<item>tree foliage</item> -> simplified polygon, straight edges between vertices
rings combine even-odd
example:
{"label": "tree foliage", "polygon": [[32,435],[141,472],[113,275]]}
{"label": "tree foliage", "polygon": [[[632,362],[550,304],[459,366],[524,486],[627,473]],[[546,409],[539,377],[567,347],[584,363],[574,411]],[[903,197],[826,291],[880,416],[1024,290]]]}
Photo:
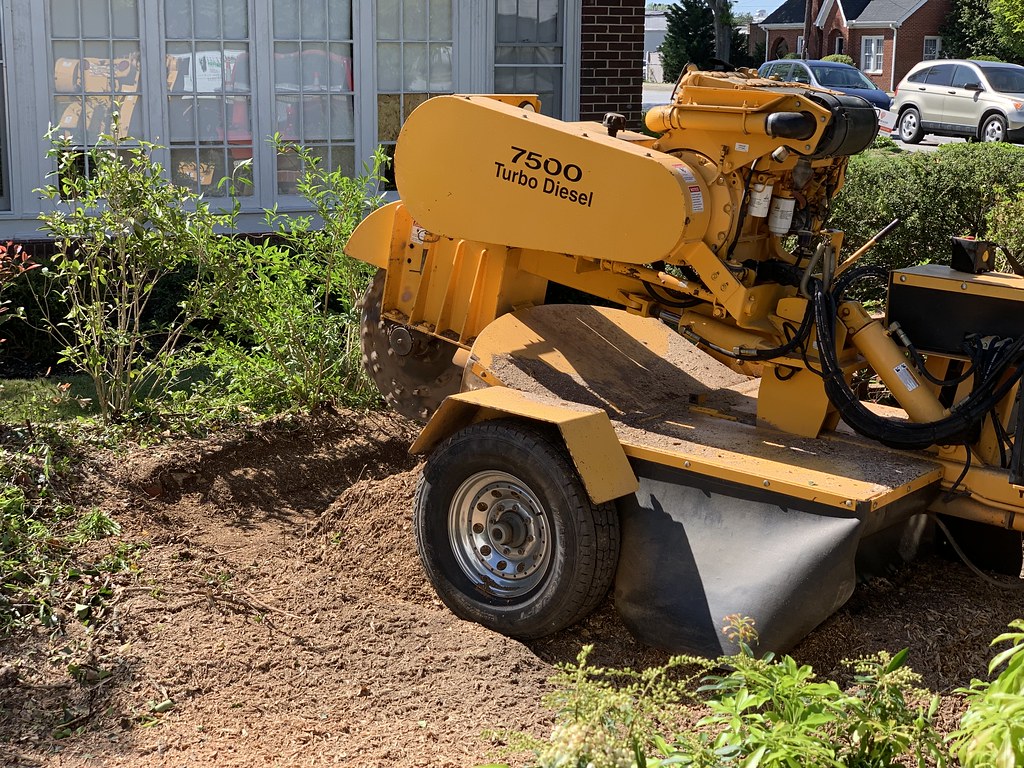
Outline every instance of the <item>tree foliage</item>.
{"label": "tree foliage", "polygon": [[989,6],[994,22],[995,33],[1004,49],[1010,55],[1006,58],[1017,60],[1024,59],[1024,0],[990,0]]}
{"label": "tree foliage", "polygon": [[942,38],[942,47],[944,55],[959,58],[976,58],[983,55],[1002,58],[1003,46],[997,33],[995,21],[988,0],[952,0],[951,9],[940,31]]}
{"label": "tree foliage", "polygon": [[[662,57],[665,82],[675,81],[686,64],[691,63],[702,69],[711,68],[713,58],[724,58],[715,51],[715,12],[708,0],[683,0],[677,5],[670,6],[666,12],[667,30],[665,39],[659,49]],[[730,52],[725,60],[737,66],[751,66],[756,62],[747,52],[747,37],[734,28],[734,19],[730,10],[725,23],[731,31]]]}

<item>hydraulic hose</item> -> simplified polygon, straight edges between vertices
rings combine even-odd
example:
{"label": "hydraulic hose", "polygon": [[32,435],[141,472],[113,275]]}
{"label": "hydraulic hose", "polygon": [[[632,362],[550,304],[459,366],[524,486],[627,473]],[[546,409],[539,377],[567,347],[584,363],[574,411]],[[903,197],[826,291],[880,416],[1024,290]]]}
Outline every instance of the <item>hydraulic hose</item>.
{"label": "hydraulic hose", "polygon": [[[837,285],[834,292],[826,293],[819,282],[814,285],[813,301],[825,391],[831,403],[835,406],[846,423],[857,432],[890,447],[901,449],[922,449],[932,445],[944,445],[967,441],[986,415],[1012,388],[1024,373],[1024,337],[1014,341],[987,370],[983,380],[977,383],[972,393],[957,405],[948,417],[929,423],[904,422],[882,417],[868,409],[847,384],[836,353],[834,326],[836,315],[835,299],[856,276],[849,274],[849,280]],[[999,383],[1004,374],[1012,368],[1010,375]]]}

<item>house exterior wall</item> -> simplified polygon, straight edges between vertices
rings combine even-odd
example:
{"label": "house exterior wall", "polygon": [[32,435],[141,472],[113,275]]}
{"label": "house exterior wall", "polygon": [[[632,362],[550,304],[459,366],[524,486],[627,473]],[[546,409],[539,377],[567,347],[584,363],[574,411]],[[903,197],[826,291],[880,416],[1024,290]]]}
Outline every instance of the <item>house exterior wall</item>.
{"label": "house exterior wall", "polygon": [[600,120],[606,112],[619,112],[625,115],[630,126],[638,125],[640,120],[644,59],[644,38],[645,4],[643,0],[583,0],[581,32],[580,67],[580,103],[579,114],[581,120]]}
{"label": "house exterior wall", "polygon": [[901,26],[898,33],[893,75],[893,86],[897,85],[915,63],[920,62],[923,58],[924,37],[938,36],[942,25],[951,10],[951,0],[929,0]]}
{"label": "house exterior wall", "polygon": [[845,40],[843,53],[850,56],[849,31],[846,26],[838,3],[834,3],[826,18],[821,33],[821,46],[818,58],[835,53],[834,41],[838,36]]}

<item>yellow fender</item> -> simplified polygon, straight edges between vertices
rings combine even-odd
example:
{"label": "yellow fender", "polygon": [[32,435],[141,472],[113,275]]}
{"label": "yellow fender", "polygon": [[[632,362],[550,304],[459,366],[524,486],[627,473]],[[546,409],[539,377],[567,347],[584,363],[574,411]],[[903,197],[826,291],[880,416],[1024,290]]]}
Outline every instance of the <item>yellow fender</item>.
{"label": "yellow fender", "polygon": [[639,484],[606,413],[601,409],[538,396],[499,386],[448,396],[411,447],[411,453],[426,453],[447,437],[470,424],[485,420],[513,416],[557,426],[591,500],[595,503],[602,503],[637,492]]}

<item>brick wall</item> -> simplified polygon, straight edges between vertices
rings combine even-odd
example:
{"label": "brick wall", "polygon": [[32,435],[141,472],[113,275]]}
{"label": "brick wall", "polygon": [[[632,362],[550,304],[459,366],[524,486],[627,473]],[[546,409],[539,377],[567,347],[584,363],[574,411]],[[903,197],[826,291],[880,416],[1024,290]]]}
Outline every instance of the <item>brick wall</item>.
{"label": "brick wall", "polygon": [[929,36],[938,36],[940,28],[951,9],[950,0],[929,0],[899,28],[897,35],[893,87],[904,77],[912,66],[923,59],[924,37]]}
{"label": "brick wall", "polygon": [[642,87],[644,40],[644,0],[583,0],[582,11],[580,79],[580,120],[599,120],[608,112],[624,113],[631,128],[640,124]]}

